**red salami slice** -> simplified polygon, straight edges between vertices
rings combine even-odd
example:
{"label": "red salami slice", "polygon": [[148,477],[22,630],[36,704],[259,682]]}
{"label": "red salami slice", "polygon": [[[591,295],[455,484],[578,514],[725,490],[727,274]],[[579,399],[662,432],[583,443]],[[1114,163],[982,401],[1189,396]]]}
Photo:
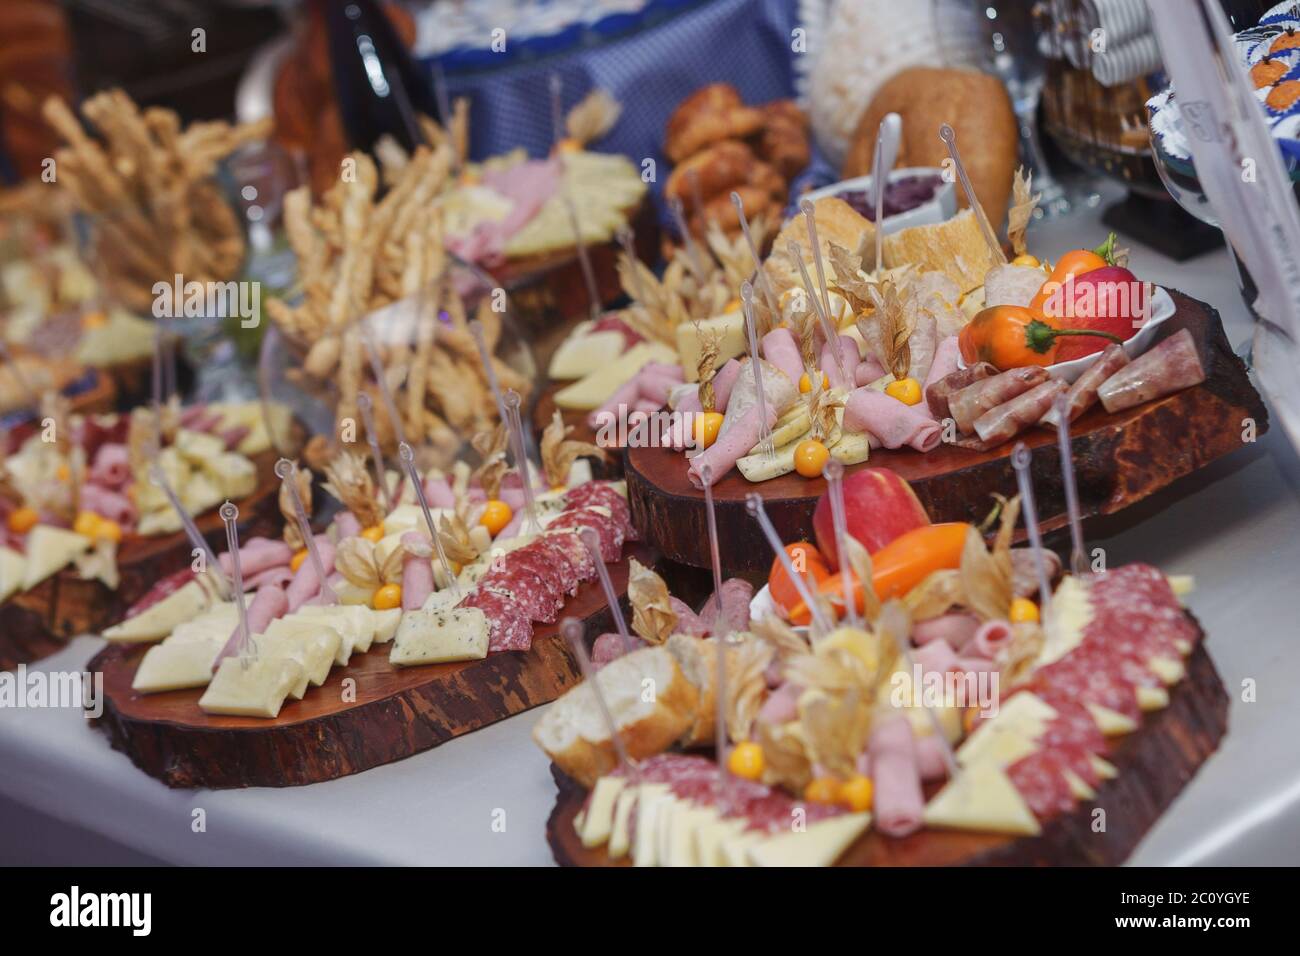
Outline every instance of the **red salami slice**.
{"label": "red salami slice", "polygon": [[476,607],[483,611],[488,620],[490,628],[489,653],[497,653],[505,651],[525,651],[531,648],[532,626],[527,614],[525,614],[514,596],[484,587],[480,587],[460,603],[458,607]]}
{"label": "red salami slice", "polygon": [[624,530],[614,518],[608,514],[596,510],[592,507],[571,509],[561,513],[552,524],[558,529],[577,530],[590,527],[598,533],[601,556],[606,563],[613,563],[620,559],[622,546],[625,536]]}
{"label": "red salami slice", "polygon": [[1065,765],[1056,753],[1044,750],[1038,750],[1007,767],[1007,776],[1023,797],[1031,810],[1040,821],[1073,809],[1075,798],[1063,773]]}
{"label": "red salami slice", "polygon": [[569,507],[584,507],[592,505],[599,505],[608,509],[624,530],[626,540],[636,540],[628,504],[624,496],[615,489],[611,483],[592,481],[573,489],[566,494],[565,501]]}
{"label": "red salami slice", "polygon": [[493,571],[481,578],[478,584],[480,590],[489,589],[509,595],[515,601],[519,611],[530,620],[549,624],[556,619],[563,602],[562,598],[552,597],[548,586],[532,571],[517,567],[512,570],[503,569]]}
{"label": "red salami slice", "polygon": [[[564,592],[570,595],[576,594],[581,580],[582,569],[571,557],[562,543],[556,539],[544,535],[520,550],[535,555],[550,565],[561,584]],[[577,544],[581,546],[580,540]]]}
{"label": "red salami slice", "polygon": [[549,529],[538,539],[549,548],[560,550],[575,571],[580,582],[594,579],[597,575],[593,559],[581,539],[575,532],[558,529]]}
{"label": "red salami slice", "polygon": [[517,570],[527,570],[535,574],[545,587],[548,598],[556,602],[557,609],[564,604],[568,576],[566,570],[553,559],[542,549],[532,549],[526,547],[507,553],[502,560],[502,564],[507,573]]}

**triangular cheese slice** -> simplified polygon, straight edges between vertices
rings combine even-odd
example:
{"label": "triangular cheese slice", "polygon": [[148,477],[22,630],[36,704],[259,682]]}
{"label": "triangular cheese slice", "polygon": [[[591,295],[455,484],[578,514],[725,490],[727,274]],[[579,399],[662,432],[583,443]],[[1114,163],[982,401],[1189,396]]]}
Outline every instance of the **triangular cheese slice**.
{"label": "triangular cheese slice", "polygon": [[1042,734],[1046,726],[1057,714],[1056,710],[1031,692],[1021,692],[1010,697],[1000,708],[996,716],[978,724],[956,753],[957,759],[964,765],[990,760],[1000,766],[1005,766],[1037,750],[1036,741]]}
{"label": "triangular cheese slice", "polygon": [[1097,704],[1086,704],[1087,708],[1104,736],[1117,736],[1130,733],[1137,729],[1137,723],[1126,715]]}
{"label": "triangular cheese slice", "polygon": [[936,795],[925,808],[923,818],[926,826],[1027,835],[1039,835],[1040,827],[1028,806],[1002,769],[993,763],[979,762],[965,769]]}
{"label": "triangular cheese slice", "polygon": [[72,531],[48,525],[36,525],[26,539],[26,564],[22,587],[24,591],[30,590],[71,563],[93,546],[93,539]]}
{"label": "triangular cheese slice", "polygon": [[0,602],[5,600],[22,587],[25,577],[26,562],[24,556],[16,550],[0,546]]}
{"label": "triangular cheese slice", "polygon": [[838,816],[811,824],[802,832],[791,832],[772,837],[749,848],[748,855],[754,865],[768,867],[822,867],[832,865],[866,829],[871,819],[870,813],[863,812]]}
{"label": "triangular cheese slice", "polygon": [[212,598],[198,579],[187,582],[181,587],[138,614],[106,630],[102,636],[110,642],[133,643],[146,643],[160,640],[170,635],[177,626],[190,620],[210,606]]}
{"label": "triangular cheese slice", "polygon": [[579,834],[582,845],[587,848],[594,848],[604,844],[608,841],[613,828],[615,808],[618,800],[626,784],[626,778],[617,776],[606,776],[597,780],[585,815],[583,824],[579,829]]}

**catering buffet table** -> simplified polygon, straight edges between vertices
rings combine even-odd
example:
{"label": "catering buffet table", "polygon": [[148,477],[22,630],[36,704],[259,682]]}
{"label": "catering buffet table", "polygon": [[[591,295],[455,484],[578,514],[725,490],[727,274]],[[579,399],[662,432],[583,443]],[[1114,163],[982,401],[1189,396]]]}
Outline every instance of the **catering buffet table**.
{"label": "catering buffet table", "polygon": [[[330,782],[288,789],[172,790],[138,771],[74,710],[7,710],[0,721],[0,862],[72,859],[105,863],[159,861],[181,864],[391,864],[548,865],[552,859],[544,831],[555,793],[545,756],[528,737],[542,711],[524,713],[403,761]],[[1129,861],[1137,865],[1294,863],[1300,839],[1300,755],[1293,743],[1300,728],[1291,690],[1300,680],[1300,646],[1296,645],[1295,569],[1300,563],[1300,461],[1276,424],[1255,446],[1206,469],[1129,512],[1134,520],[1088,542],[1106,549],[1109,564],[1146,560],[1173,574],[1195,575],[1197,586],[1187,602],[1208,633],[1211,652],[1231,698],[1230,731],[1215,754],[1144,840]],[[1134,248],[1132,261],[1139,275],[1217,306],[1234,346],[1247,341],[1251,330],[1225,250],[1180,265],[1144,248]],[[1035,247],[1052,258],[1101,229],[1096,208],[1034,227]],[[46,670],[80,670],[103,645],[99,640],[81,638],[37,666]],[[1254,702],[1242,702],[1243,682],[1254,681]]]}

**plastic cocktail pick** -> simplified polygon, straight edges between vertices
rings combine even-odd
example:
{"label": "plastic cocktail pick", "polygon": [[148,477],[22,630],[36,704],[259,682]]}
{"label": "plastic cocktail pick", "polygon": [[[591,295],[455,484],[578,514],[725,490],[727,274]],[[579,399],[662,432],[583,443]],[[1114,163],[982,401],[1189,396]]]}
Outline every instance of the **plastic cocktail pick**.
{"label": "plastic cocktail pick", "polygon": [[743,235],[751,253],[761,289],[773,316],[780,316],[780,306],[763,265],[762,259],[751,234],[748,221],[745,214],[743,201],[738,192],[733,191],[730,195],[731,200],[737,212]]}
{"label": "plastic cocktail pick", "polygon": [[530,471],[531,466],[527,456],[520,412],[521,398],[515,390],[509,389],[503,398],[516,469],[519,474],[524,497],[525,511],[525,534],[535,534],[541,531],[537,516],[535,496]]}
{"label": "plastic cocktail pick", "polygon": [[814,600],[814,595],[808,585],[805,575],[796,571],[781,539],[765,512],[762,496],[756,492],[751,492],[746,497],[747,510],[757,520],[764,535],[799,594],[801,599],[810,611],[817,637],[823,637],[832,630],[831,623],[827,620],[820,604]]}
{"label": "plastic cocktail pick", "polygon": [[813,260],[817,275],[821,300],[825,316],[830,317],[830,304],[828,291],[825,278],[824,266],[816,229],[814,204],[808,199],[803,199],[800,204],[800,209],[805,219]]}
{"label": "plastic cocktail pick", "polygon": [[1050,623],[1051,586],[1042,544],[1031,478],[1029,472],[1031,455],[1024,442],[1018,442],[1012,452],[1011,461],[1016,474],[1018,488],[1021,499],[1021,511],[1034,555],[1039,582],[1041,617],[1045,631]]}
{"label": "plastic cocktail pick", "polygon": [[561,143],[564,138],[561,98],[562,82],[557,73],[551,73],[549,80],[554,138],[556,146],[555,157],[560,169],[560,183],[558,193],[566,209],[574,236],[575,245],[589,298],[589,312],[593,320],[599,319],[602,305],[598,288],[587,248],[584,242],[576,207],[573,202],[565,175],[565,160]]}
{"label": "plastic cocktail pick", "polygon": [[295,515],[303,542],[320,582],[320,594],[327,604],[334,605],[339,603],[338,597],[328,582],[326,570],[296,481],[297,467],[294,462],[286,458],[281,458],[275,463],[275,473],[281,480],[293,503]]}
{"label": "plastic cocktail pick", "polygon": [[239,542],[237,524],[239,513],[238,508],[231,501],[227,501],[219,508],[219,513],[225,525],[228,551],[231,558],[234,583],[233,598],[238,614],[238,626],[232,638],[235,642],[235,647],[231,649],[230,642],[222,649],[214,663],[214,669],[219,662],[233,652],[238,654],[242,665],[246,667],[250,657],[255,656],[256,647],[252,639],[248,620],[239,550]]}
{"label": "plastic cocktail pick", "polygon": [[487,380],[502,422],[506,421],[505,417],[501,391],[490,351],[487,345],[482,323],[476,319],[469,322],[470,331],[475,340]]}
{"label": "plastic cocktail pick", "polygon": [[[725,779],[725,756],[727,740],[727,732],[725,720],[726,708],[726,641],[729,635],[719,632],[713,634],[717,644],[717,651],[715,697],[716,704],[715,723],[715,743],[720,779]],[[711,558],[715,590],[714,597],[716,612],[716,621],[722,621],[722,576],[712,487],[713,475],[711,466],[704,462],[700,468],[700,477],[704,492]]]}
{"label": "plastic cocktail pick", "polygon": [[674,223],[687,254],[687,260],[697,281],[702,281],[705,276],[704,264],[700,257],[700,253],[687,225],[681,200],[677,197],[672,197],[669,201],[669,207]]}
{"label": "plastic cocktail pick", "polygon": [[940,128],[940,137],[946,147],[969,204],[977,220],[984,238],[996,262],[1006,264],[1006,258],[994,231],[978,199],[961,159],[955,139],[955,134],[951,126],[945,123]]}
{"label": "plastic cocktail pick", "polygon": [[[827,483],[827,493],[830,503],[845,608],[845,618],[851,627],[861,627],[853,595],[851,567],[849,559],[846,512],[843,494],[843,480],[844,466],[842,462],[832,459],[824,466],[823,475]],[[871,582],[861,582],[865,589]]]}
{"label": "plastic cocktail pick", "polygon": [[199,530],[192,517],[184,507],[159,466],[155,464],[150,467],[149,472],[150,479],[161,489],[178,515],[184,531],[193,547],[204,554],[206,568],[214,577],[218,584],[218,589],[223,599],[231,599],[233,592],[233,586],[222,570],[216,556]]}
{"label": "plastic cocktail pick", "polygon": [[906,664],[907,672],[913,680],[913,692],[921,694],[923,707],[932,725],[934,735],[941,745],[941,750],[950,779],[955,779],[960,772],[960,767],[937,713],[925,700],[924,687],[917,689],[915,685],[915,677],[918,673],[917,665],[912,654],[908,636],[904,634],[896,632],[891,628],[891,633]]}
{"label": "plastic cocktail pick", "polygon": [[875,221],[875,270],[883,269],[883,240],[884,232],[881,226],[884,216],[884,201],[890,172],[897,157],[898,144],[901,133],[901,117],[896,113],[890,113],[883,117],[879,126],[873,162],[872,178],[874,197]]}
{"label": "plastic cocktail pick", "polygon": [[766,397],[763,385],[763,375],[757,337],[756,324],[753,311],[752,287],[746,280],[741,287],[742,308],[745,321],[749,347],[752,373],[756,390],[756,407],[759,418],[759,445],[763,454],[769,458],[774,455],[771,431],[767,418]]}
{"label": "plastic cocktail pick", "polygon": [[424,492],[423,483],[415,465],[414,453],[410,445],[404,441],[399,444],[399,457],[414,491],[425,520],[435,552],[448,580],[448,588],[458,602],[462,593],[457,578],[447,557]]}
{"label": "plastic cocktail pick", "polygon": [[1070,561],[1071,574],[1082,575],[1088,571],[1082,531],[1082,522],[1073,460],[1067,397],[1063,392],[1056,400],[1055,407],[1057,422],[1060,461],[1072,542]]}
{"label": "plastic cocktail pick", "polygon": [[817,316],[825,339],[830,348],[842,381],[850,381],[844,366],[842,353],[839,344],[838,332],[830,320],[829,313],[823,308],[823,304],[813,288],[806,266],[803,261],[801,247],[793,240],[788,243],[788,253],[795,262],[808,295],[814,304],[814,311]]}
{"label": "plastic cocktail pick", "polygon": [[626,653],[631,653],[635,648],[635,644],[628,629],[620,606],[619,599],[600,550],[599,536],[594,529],[587,527],[580,530],[579,537],[591,555],[617,632],[620,636]]}
{"label": "plastic cocktail pick", "polygon": [[384,462],[378,439],[373,412],[373,404],[368,393],[360,392],[357,397],[358,407],[361,413],[373,459],[376,484],[382,494],[386,509],[390,512],[394,509],[393,496],[386,480]]}
{"label": "plastic cocktail pick", "polygon": [[580,620],[573,617],[565,617],[560,624],[560,632],[572,650],[577,661],[584,680],[591,689],[608,732],[619,764],[625,771],[634,772],[633,768],[603,692],[598,682],[585,646],[584,628]]}
{"label": "plastic cocktail pick", "polygon": [[393,397],[388,385],[384,367],[375,344],[368,332],[362,332],[361,337],[368,356],[375,379],[396,436],[400,444],[405,441],[404,428]]}

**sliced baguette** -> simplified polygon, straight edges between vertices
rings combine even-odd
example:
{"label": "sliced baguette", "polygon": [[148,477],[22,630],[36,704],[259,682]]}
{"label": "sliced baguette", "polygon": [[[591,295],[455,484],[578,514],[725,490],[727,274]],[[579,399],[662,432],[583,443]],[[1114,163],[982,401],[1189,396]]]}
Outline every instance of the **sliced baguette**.
{"label": "sliced baguette", "polygon": [[[664,647],[643,648],[606,664],[595,677],[629,757],[638,759],[660,753],[677,741],[696,718],[698,690],[685,676],[673,655]],[[584,682],[557,700],[533,729],[533,739],[563,771],[588,788],[617,765],[617,755],[593,688]]]}

